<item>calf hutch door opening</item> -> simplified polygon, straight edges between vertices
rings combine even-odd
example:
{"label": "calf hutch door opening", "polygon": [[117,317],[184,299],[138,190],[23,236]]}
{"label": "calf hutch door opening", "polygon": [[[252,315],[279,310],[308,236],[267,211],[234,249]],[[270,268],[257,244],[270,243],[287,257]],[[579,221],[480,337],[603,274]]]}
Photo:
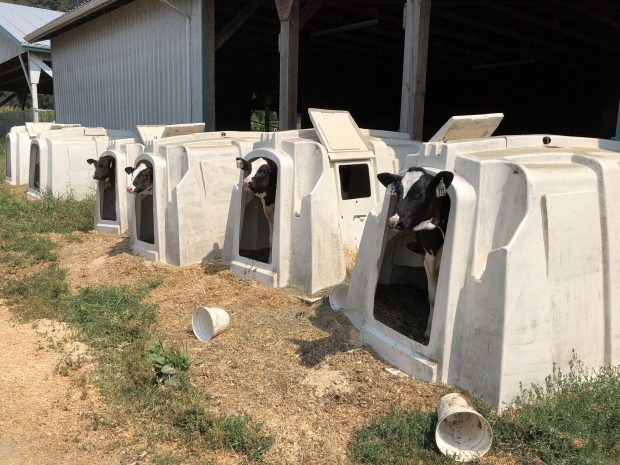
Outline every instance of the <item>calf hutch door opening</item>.
{"label": "calf hutch door opening", "polygon": [[39,190],[40,186],[40,147],[36,144],[32,144],[30,150],[30,166],[29,187]]}
{"label": "calf hutch door opening", "polygon": [[102,220],[113,221],[117,221],[116,207],[117,201],[117,194],[116,183],[113,179],[112,181],[99,181],[98,185],[100,197],[102,200],[100,204],[100,215]]}
{"label": "calf hutch door opening", "polygon": [[[430,313],[429,297],[427,276],[424,266],[424,259],[425,251],[416,240],[416,232],[412,230],[396,231],[387,230],[383,237],[383,254],[374,299],[373,318],[408,338],[427,346],[430,338],[424,335]],[[391,194],[390,199],[388,218],[392,215],[396,207],[397,195]],[[437,256],[441,261],[441,250]]]}
{"label": "calf hutch door opening", "polygon": [[[155,244],[154,200],[154,187],[152,189],[134,194],[135,196],[135,205],[134,209],[135,213],[136,237],[139,241],[151,244]],[[139,160],[138,167],[140,163],[153,170],[153,166],[151,162],[143,160]]]}
{"label": "calf hutch door opening", "polygon": [[[267,198],[264,193],[256,195],[255,192],[242,189],[241,204],[239,246],[239,255],[243,257],[263,263],[272,264],[273,223],[275,210],[275,206],[277,202],[277,193],[274,203],[266,206]],[[261,159],[253,159],[249,162],[256,163]],[[266,216],[270,214],[270,219]]]}
{"label": "calf hutch door opening", "polygon": [[7,178],[11,178],[12,175],[11,170],[11,160],[12,158],[11,153],[12,155],[11,148],[10,139],[8,136],[6,139],[6,151],[5,149],[6,157],[5,174]]}

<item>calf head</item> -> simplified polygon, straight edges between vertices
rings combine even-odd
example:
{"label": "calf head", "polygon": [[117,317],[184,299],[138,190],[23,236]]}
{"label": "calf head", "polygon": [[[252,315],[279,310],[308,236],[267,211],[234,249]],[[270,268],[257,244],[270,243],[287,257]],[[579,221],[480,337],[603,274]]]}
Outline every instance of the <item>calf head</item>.
{"label": "calf head", "polygon": [[94,180],[109,181],[115,178],[115,158],[109,154],[105,156],[101,157],[97,160],[92,159],[88,159],[86,162],[95,166],[95,172],[93,176]]}
{"label": "calf head", "polygon": [[153,169],[151,165],[146,162],[143,161],[139,162],[137,167],[126,167],[125,170],[128,176],[127,183],[127,192],[132,193],[148,192],[152,190],[153,174]]}
{"label": "calf head", "polygon": [[259,194],[268,193],[272,190],[275,197],[275,189],[277,182],[277,165],[271,159],[259,158],[249,162],[241,158],[237,158],[238,166],[244,171],[245,175],[243,182],[243,186],[244,190],[253,192],[255,194]]}
{"label": "calf head", "polygon": [[441,197],[445,195],[445,190],[451,183],[453,179],[453,172],[443,171],[434,176],[428,173],[422,168],[412,167],[403,175],[397,175],[390,173],[378,173],[378,180],[386,187],[393,183],[398,198],[394,215],[388,219],[388,225],[391,229],[406,230],[416,230],[427,229],[435,214],[439,214],[439,205]]}

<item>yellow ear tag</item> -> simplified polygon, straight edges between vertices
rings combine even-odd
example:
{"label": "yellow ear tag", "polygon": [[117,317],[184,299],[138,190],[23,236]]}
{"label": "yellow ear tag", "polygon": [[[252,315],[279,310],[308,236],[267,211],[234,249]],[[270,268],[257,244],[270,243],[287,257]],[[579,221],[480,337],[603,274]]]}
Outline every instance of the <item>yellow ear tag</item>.
{"label": "yellow ear tag", "polygon": [[436,196],[438,197],[442,197],[446,195],[446,187],[442,179],[441,178],[436,188]]}

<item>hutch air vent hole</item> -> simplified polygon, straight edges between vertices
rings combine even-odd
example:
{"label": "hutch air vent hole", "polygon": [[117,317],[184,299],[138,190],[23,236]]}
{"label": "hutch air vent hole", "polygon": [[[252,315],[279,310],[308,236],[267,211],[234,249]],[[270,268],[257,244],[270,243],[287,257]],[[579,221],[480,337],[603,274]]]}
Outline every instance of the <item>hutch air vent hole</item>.
{"label": "hutch air vent hole", "polygon": [[339,172],[341,192],[342,199],[345,200],[360,198],[366,198],[371,196],[371,187],[370,182],[369,169],[367,164],[352,164],[348,165],[339,165]]}

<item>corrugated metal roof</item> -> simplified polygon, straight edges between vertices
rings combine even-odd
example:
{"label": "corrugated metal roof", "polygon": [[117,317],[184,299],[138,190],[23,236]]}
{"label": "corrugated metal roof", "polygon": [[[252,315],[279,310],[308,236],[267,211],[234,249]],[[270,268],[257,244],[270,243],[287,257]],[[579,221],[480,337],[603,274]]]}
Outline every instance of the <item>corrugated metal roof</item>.
{"label": "corrugated metal roof", "polygon": [[24,46],[33,46],[39,48],[49,48],[50,44],[49,40],[31,43],[28,42],[24,37],[51,21],[64,14],[61,12],[26,6],[0,2],[0,32],[5,33],[14,43]]}
{"label": "corrugated metal roof", "polygon": [[51,22],[40,27],[29,34],[27,38],[31,40],[39,40],[52,38],[69,29],[89,21],[134,0],[90,0],[70,11],[60,18],[58,18]]}

